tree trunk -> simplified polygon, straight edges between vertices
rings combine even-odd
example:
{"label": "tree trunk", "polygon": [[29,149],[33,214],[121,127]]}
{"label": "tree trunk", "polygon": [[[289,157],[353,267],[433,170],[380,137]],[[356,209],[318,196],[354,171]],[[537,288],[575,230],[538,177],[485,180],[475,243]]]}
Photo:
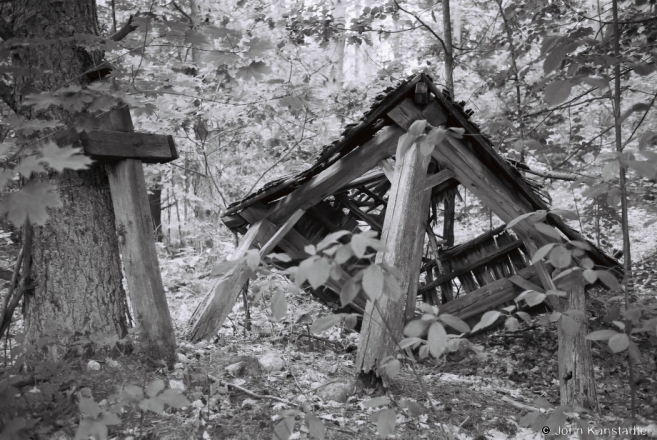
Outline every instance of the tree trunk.
{"label": "tree trunk", "polygon": [[[118,244],[107,175],[102,167],[95,165],[89,170],[80,172],[66,171],[60,174],[51,174],[39,178],[56,186],[63,204],[62,208],[50,210],[51,220],[44,226],[34,228],[32,267],[34,290],[26,295],[24,307],[27,342],[34,343],[42,335],[51,334],[55,326],[80,334],[100,333],[124,336],[128,327],[126,296],[122,283]],[[21,90],[26,84],[44,91],[54,90],[67,83],[82,85],[85,80],[84,72],[100,62],[101,53],[87,52],[75,42],[61,40],[80,34],[98,35],[96,3],[92,0],[70,0],[59,2],[36,0],[21,0],[14,3],[14,33],[16,37],[47,40],[49,44],[25,46],[13,56],[14,63],[44,72],[27,77],[17,77],[16,90]],[[57,118],[73,126],[74,115],[60,110],[54,110],[43,116]],[[50,354],[56,357],[63,355],[61,349],[53,347]]]}
{"label": "tree trunk", "polygon": [[[588,332],[586,312],[585,286],[581,273],[575,273],[559,283],[559,286],[568,291],[568,304],[566,309],[585,314],[583,319],[563,314],[558,323],[558,341],[559,347],[558,356],[560,391],[560,401],[562,405],[580,406],[587,409],[596,410],[598,406],[595,379],[590,348],[590,344],[585,338]],[[566,331],[567,325],[563,323],[564,319],[577,321],[579,328],[576,332]]]}
{"label": "tree trunk", "polygon": [[162,211],[162,205],[161,200],[162,190],[161,186],[157,185],[151,189],[151,193],[148,194],[149,204],[151,216],[153,220],[153,226],[155,233],[156,240],[159,242],[163,242],[162,221],[161,215]]}
{"label": "tree trunk", "polygon": [[[422,261],[416,258],[416,237],[419,223],[423,220],[422,215],[427,212],[421,204],[429,202],[430,198],[425,196],[424,190],[429,157],[423,157],[417,146],[412,146],[402,158],[398,157],[386,212],[381,240],[387,247],[387,251],[378,253],[376,259],[378,263],[384,262],[397,268],[401,273],[400,287],[402,292],[408,292],[412,277],[419,274],[415,265]],[[404,324],[406,300],[404,295],[394,299],[384,294],[374,301],[367,302],[360,338],[355,368],[357,373],[369,373],[375,370],[382,359],[393,354],[401,337]]]}

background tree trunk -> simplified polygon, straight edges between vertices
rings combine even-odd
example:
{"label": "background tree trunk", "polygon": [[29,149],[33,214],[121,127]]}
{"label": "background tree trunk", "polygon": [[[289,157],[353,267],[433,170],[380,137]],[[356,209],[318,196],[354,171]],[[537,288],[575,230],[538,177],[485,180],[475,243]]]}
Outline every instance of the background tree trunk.
{"label": "background tree trunk", "polygon": [[[51,218],[46,226],[34,228],[32,271],[35,287],[25,298],[25,319],[27,340],[33,342],[56,327],[83,334],[100,333],[124,336],[128,327],[126,296],[122,283],[118,245],[108,179],[102,166],[95,165],[89,170],[79,172],[67,171],[40,177],[56,186],[63,204],[62,208],[50,211]],[[36,0],[21,0],[14,3],[14,35],[19,38],[45,39],[49,43],[41,46],[28,45],[13,58],[16,64],[33,68],[42,73],[17,79],[16,90],[20,91],[27,84],[42,90],[54,90],[67,83],[83,84],[85,77],[81,74],[99,63],[102,54],[88,52],[73,42],[60,40],[80,34],[98,35],[96,3],[92,0],[70,0],[59,2]],[[70,125],[74,124],[74,115],[54,109],[48,116],[55,117]],[[55,350],[54,356],[62,355]]]}

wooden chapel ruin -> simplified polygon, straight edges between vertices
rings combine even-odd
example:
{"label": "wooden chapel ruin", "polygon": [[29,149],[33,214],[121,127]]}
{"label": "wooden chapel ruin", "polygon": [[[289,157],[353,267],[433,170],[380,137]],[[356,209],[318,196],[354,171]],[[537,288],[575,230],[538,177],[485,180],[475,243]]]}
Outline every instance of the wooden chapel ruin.
{"label": "wooden chapel ruin", "polygon": [[[471,114],[440,91],[426,74],[420,74],[379,96],[359,124],[348,128],[339,140],[324,148],[312,166],[303,172],[274,181],[229,207],[221,218],[231,230],[246,234],[230,260],[241,258],[250,248],[259,247],[261,257],[273,251],[287,253],[295,263],[308,257],[303,248],[338,230],[358,231],[369,229],[376,231],[388,250],[376,258],[398,267],[402,274],[402,289],[408,294],[396,303],[385,295],[377,300],[379,309],[391,324],[413,318],[417,298],[440,307],[440,311],[471,321],[487,311],[504,307],[525,290],[545,291],[555,289],[547,262],[529,263],[536,250],[552,241],[524,219],[508,231],[504,226],[491,230],[468,242],[440,250],[431,225],[439,223],[437,206],[447,192],[461,184],[506,223],[523,214],[549,209],[536,184],[524,178],[514,166],[493,150],[492,144],[469,119]],[[361,335],[367,334],[366,349],[360,350],[356,366],[365,371],[376,369],[376,361],[393,352],[394,343],[377,322],[369,319],[373,306],[362,293],[347,307],[339,309],[339,294],[344,283],[357,269],[359,261],[343,264],[343,278],[338,281],[330,279],[326,286],[311,291],[318,299],[340,311],[364,314]],[[250,274],[245,262],[235,266],[218,281],[217,286],[198,306],[191,319],[188,337],[194,341],[215,336],[234,305]],[[400,137],[418,120],[426,120],[434,127],[462,128],[464,132],[462,139],[449,138],[437,145],[430,157],[424,159],[415,146],[392,164]],[[571,228],[558,216],[548,214],[546,222],[561,232],[565,239],[588,242],[581,234]],[[588,255],[598,268],[616,268],[619,263],[590,243]],[[430,250],[425,254],[425,236]],[[457,284],[461,295],[454,295]]]}

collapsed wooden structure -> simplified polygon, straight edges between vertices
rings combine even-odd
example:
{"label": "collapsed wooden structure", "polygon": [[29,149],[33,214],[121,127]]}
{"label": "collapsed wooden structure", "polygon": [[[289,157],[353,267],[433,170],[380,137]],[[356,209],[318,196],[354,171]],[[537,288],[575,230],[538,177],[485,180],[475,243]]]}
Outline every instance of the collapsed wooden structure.
{"label": "collapsed wooden structure", "polygon": [[[261,256],[273,251],[285,252],[297,263],[308,256],[304,251],[304,246],[317,243],[329,233],[345,229],[355,232],[369,228],[385,235],[405,222],[404,215],[392,215],[390,205],[394,197],[395,208],[412,206],[418,218],[417,225],[404,226],[409,232],[405,239],[415,245],[407,280],[406,319],[412,317],[418,295],[431,304],[442,304],[440,313],[450,313],[464,319],[474,319],[486,311],[504,306],[525,289],[546,290],[554,288],[545,263],[529,264],[535,250],[551,241],[526,221],[519,222],[511,231],[500,227],[469,242],[446,249],[439,249],[433,229],[440,221],[437,207],[446,193],[462,185],[476,196],[504,222],[533,211],[549,209],[537,185],[524,178],[516,168],[493,150],[492,144],[469,119],[471,114],[436,87],[428,76],[421,74],[378,96],[375,103],[359,124],[347,128],[339,140],[324,148],[312,166],[303,172],[274,181],[229,207],[221,218],[230,229],[246,234],[231,259],[237,259],[253,247],[259,247]],[[232,268],[198,307],[191,319],[189,339],[197,340],[214,336],[229,313],[250,274],[245,263]],[[417,156],[394,159],[399,139],[416,120],[426,120],[432,125],[464,129],[463,139],[448,139],[437,146],[426,164]],[[330,280],[326,286],[311,292],[320,300],[338,309],[340,291],[344,283],[360,264],[354,259],[343,266],[343,277],[340,281]],[[548,214],[546,221],[560,231],[566,240],[588,241],[556,215]],[[591,244],[589,256],[599,268],[616,267],[618,262]],[[366,309],[366,298],[360,295],[350,306],[339,310],[363,313]]]}

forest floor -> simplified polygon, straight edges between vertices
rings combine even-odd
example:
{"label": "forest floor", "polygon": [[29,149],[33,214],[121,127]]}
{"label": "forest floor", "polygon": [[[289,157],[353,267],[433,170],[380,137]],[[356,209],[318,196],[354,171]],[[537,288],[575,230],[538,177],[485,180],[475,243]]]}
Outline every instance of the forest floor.
{"label": "forest floor", "polygon": [[[135,408],[122,414],[119,424],[109,426],[109,439],[272,439],[275,428],[290,409],[313,413],[324,422],[327,439],[379,439],[374,414],[387,406],[396,410],[395,439],[537,439],[545,437],[539,430],[545,423],[576,427],[574,414],[567,414],[568,419],[546,422],[559,402],[559,387],[557,379],[557,336],[555,327],[528,327],[524,323],[519,331],[511,333],[498,329],[474,336],[471,341],[484,347],[489,359],[481,361],[472,353],[453,353],[438,361],[431,359],[415,363],[415,373],[407,362],[397,378],[388,382],[385,390],[365,387],[354,378],[353,368],[358,340],[357,332],[333,328],[317,336],[309,336],[307,321],[328,311],[305,294],[288,299],[288,319],[275,323],[264,300],[251,307],[252,331],[244,330],[244,306],[238,303],[216,340],[192,344],[182,338],[187,318],[211,281],[189,282],[190,257],[182,260],[168,259],[163,263],[163,273],[179,339],[178,362],[171,371],[150,367],[137,355],[89,358],[71,364],[75,370],[77,392],[101,403],[119,387],[133,384],[144,385],[156,379],[183,390],[192,405],[180,410],[170,409],[160,414]],[[623,426],[631,413],[626,356],[611,353],[605,344],[594,342],[592,349],[600,411],[594,414],[579,414],[595,430]],[[637,393],[638,426],[650,437],[657,438],[657,352],[640,334],[637,340],[643,358],[635,373]],[[639,291],[645,294],[657,267],[657,256],[653,255],[636,264]],[[603,329],[608,301],[591,295],[589,330]],[[58,422],[61,429],[48,438],[65,439],[73,438],[79,418],[69,416],[68,422]],[[302,416],[298,416],[290,438],[311,438]],[[13,249],[4,250],[0,255],[4,267],[11,267]],[[544,415],[528,427],[528,415],[537,409]],[[385,392],[390,403],[379,407],[376,399]],[[407,401],[418,402],[420,410],[410,411]],[[88,360],[97,360],[98,369],[88,369]],[[270,360],[269,372],[263,368],[264,358]],[[53,411],[71,413],[53,406]]]}

